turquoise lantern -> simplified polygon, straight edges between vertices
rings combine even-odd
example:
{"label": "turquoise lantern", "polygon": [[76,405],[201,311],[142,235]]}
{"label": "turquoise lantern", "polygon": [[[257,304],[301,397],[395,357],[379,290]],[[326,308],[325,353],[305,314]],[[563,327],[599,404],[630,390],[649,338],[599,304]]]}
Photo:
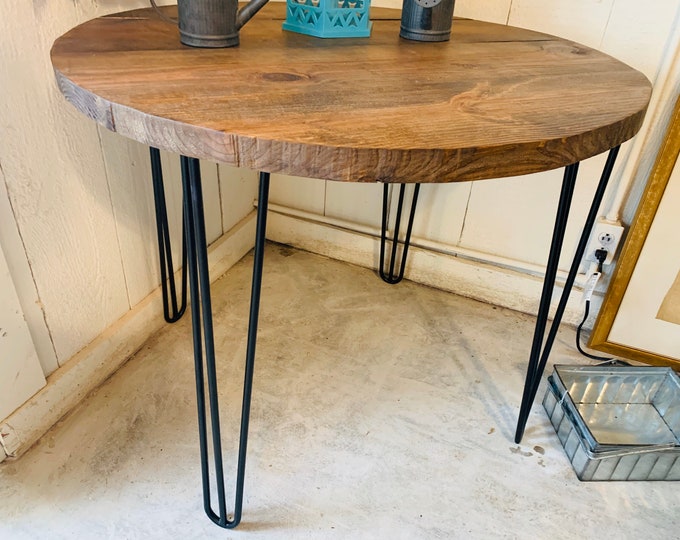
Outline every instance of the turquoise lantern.
{"label": "turquoise lantern", "polygon": [[283,29],[322,38],[369,37],[372,24],[369,19],[370,0],[287,0],[286,20],[283,24]]}

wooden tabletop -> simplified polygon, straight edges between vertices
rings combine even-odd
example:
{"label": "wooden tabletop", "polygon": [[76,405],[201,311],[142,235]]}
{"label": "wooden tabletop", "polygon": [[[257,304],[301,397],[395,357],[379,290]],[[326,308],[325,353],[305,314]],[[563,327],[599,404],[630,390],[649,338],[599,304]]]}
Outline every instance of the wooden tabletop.
{"label": "wooden tabletop", "polygon": [[269,4],[241,30],[241,46],[225,49],[196,49],[180,45],[177,28],[159,19],[151,9],[136,10],[95,19],[73,29],[55,42],[51,54],[59,87],[69,101],[101,125],[132,139],[174,152],[258,170],[345,181],[424,182],[451,182],[518,175],[559,167],[600,153],[631,138],[641,125],[651,92],[650,83],[642,74],[611,57],[576,43],[523,29],[464,19],[454,19],[450,42],[424,43],[399,39],[399,10],[374,10],[371,38],[321,39],[281,30],[285,4]]}

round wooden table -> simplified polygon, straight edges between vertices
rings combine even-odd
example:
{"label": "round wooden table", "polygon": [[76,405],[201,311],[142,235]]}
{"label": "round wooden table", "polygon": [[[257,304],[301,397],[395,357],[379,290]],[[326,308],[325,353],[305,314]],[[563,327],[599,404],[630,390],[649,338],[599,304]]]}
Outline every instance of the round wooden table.
{"label": "round wooden table", "polygon": [[[566,166],[516,434],[519,442],[620,144],[629,139],[640,129],[652,88],[644,75],[611,57],[576,43],[528,30],[465,19],[454,19],[450,42],[424,43],[399,39],[399,10],[372,9],[373,30],[370,39],[320,39],[281,30],[286,5],[270,3],[241,30],[241,46],[227,49],[195,49],[180,45],[178,30],[147,8],[94,19],[71,30],[55,42],[51,55],[59,88],[77,109],[106,128],[132,139],[183,155],[184,212],[193,319],[200,441],[205,508],[212,520],[224,527],[236,527],[241,517],[248,423],[258,315],[270,172],[341,181],[400,183],[453,182],[521,175]],[[261,171],[250,322],[234,517],[226,512],[208,270],[199,168],[197,157]],[[579,161],[610,150],[553,322],[546,336],[548,312]],[[207,376],[218,492],[218,511],[211,509],[203,371]],[[161,226],[158,240],[164,258]]]}

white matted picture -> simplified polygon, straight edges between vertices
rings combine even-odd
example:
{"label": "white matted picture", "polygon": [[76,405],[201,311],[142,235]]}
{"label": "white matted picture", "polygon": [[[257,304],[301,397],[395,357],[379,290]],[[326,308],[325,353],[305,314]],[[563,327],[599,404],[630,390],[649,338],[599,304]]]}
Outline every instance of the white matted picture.
{"label": "white matted picture", "polygon": [[667,365],[680,370],[680,162],[678,158],[680,151],[680,100],[678,100],[665,138],[634,220],[590,339],[591,347],[620,357],[657,365]]}

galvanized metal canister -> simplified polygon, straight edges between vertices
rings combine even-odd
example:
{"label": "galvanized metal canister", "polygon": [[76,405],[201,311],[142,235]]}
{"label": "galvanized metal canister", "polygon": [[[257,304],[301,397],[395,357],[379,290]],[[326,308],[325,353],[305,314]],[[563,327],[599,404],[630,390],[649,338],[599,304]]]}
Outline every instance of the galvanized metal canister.
{"label": "galvanized metal canister", "polygon": [[178,17],[181,43],[196,47],[226,47],[238,45],[238,30],[236,26],[238,5],[237,0],[178,0]]}
{"label": "galvanized metal canister", "polygon": [[453,12],[455,0],[403,0],[402,14],[400,32],[401,37],[412,40],[433,42],[450,40],[450,36]]}

